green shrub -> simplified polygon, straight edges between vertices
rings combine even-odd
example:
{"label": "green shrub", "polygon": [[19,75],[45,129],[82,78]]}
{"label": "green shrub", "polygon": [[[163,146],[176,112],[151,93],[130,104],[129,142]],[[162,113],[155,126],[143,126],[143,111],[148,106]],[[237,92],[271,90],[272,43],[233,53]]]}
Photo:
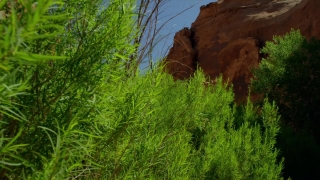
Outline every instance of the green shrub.
{"label": "green shrub", "polygon": [[320,61],[320,40],[313,37],[308,40],[300,34],[300,31],[290,30],[292,31],[283,36],[275,36],[273,42],[267,42],[265,47],[261,51],[266,56],[262,60],[258,68],[253,70],[254,78],[252,81],[252,91],[260,93],[267,94],[269,99],[276,102],[281,116],[282,127],[281,129],[282,133],[277,137],[278,139],[277,147],[281,149],[281,154],[286,158],[284,171],[286,176],[290,176],[294,179],[319,179],[320,175],[318,170],[320,167],[319,161],[320,153],[320,123],[319,119],[320,117],[319,110],[320,106],[319,85],[320,81],[319,77]]}
{"label": "green shrub", "polygon": [[[96,89],[106,81],[107,76],[115,76],[122,73],[119,67],[135,48],[130,42],[133,38],[132,23],[132,0],[124,1],[116,0],[109,2],[109,6],[104,9],[99,9],[101,0],[87,1],[70,0],[65,2],[53,0],[25,1],[18,0],[14,1],[5,0],[0,2],[1,15],[5,14],[1,19],[0,30],[3,35],[0,40],[1,54],[1,116],[1,169],[0,178],[8,177],[16,179],[24,174],[32,179],[62,179],[80,174],[77,169],[83,166],[82,162],[94,148],[90,128],[97,111]],[[119,26],[122,22],[126,26]]]}
{"label": "green shrub", "polygon": [[1,120],[0,155],[0,179],[172,179],[281,179],[282,161],[277,162],[278,151],[274,148],[275,137],[279,130],[277,110],[274,104],[265,101],[261,115],[258,115],[250,100],[242,110],[233,105],[233,92],[225,86],[219,76],[216,85],[204,87],[203,82],[207,80],[200,69],[190,81],[174,81],[170,75],[163,73],[162,66],[144,75],[128,73],[124,68],[129,57],[134,51],[136,45],[131,44],[136,32],[132,16],[134,2],[130,0],[111,0],[105,9],[99,9],[101,1],[71,0],[64,3],[62,1],[40,0],[35,4],[31,1],[0,1],[0,11],[9,14],[9,18],[2,17],[0,27],[2,35],[0,40],[1,55],[1,95],[0,110]]}
{"label": "green shrub", "polygon": [[301,35],[299,30],[297,31],[291,30],[291,32],[283,36],[278,36],[274,37],[274,42],[267,42],[265,47],[260,51],[268,56],[262,60],[258,68],[253,70],[253,73],[255,78],[252,82],[252,90],[261,93],[267,93],[270,99],[276,101],[279,107],[279,111],[283,119],[286,124],[291,124],[299,130],[305,130],[320,141],[320,135],[319,131],[320,123],[319,119],[320,115],[318,110],[320,102],[319,89],[317,85],[320,83],[319,75],[320,61],[320,40],[312,37],[309,41]]}
{"label": "green shrub", "polygon": [[[242,113],[238,115],[237,119],[241,119],[245,122],[237,130],[234,126],[235,107],[230,106],[233,101],[233,93],[224,86],[220,77],[216,85],[205,88],[202,84],[206,79],[200,70],[189,82],[175,82],[171,76],[156,72],[148,74],[142,77],[134,77],[122,83],[106,85],[105,96],[104,111],[101,111],[101,119],[107,126],[99,131],[104,134],[107,132],[106,139],[101,139],[100,146],[96,152],[95,159],[99,159],[99,165],[104,164],[103,170],[105,179],[129,179],[133,178],[140,179],[280,179],[280,173],[282,169],[282,163],[277,163],[277,155],[278,151],[274,149],[275,137],[278,130],[278,118],[275,106],[265,102],[262,115],[258,116],[250,101]],[[254,123],[260,119],[262,124]]]}

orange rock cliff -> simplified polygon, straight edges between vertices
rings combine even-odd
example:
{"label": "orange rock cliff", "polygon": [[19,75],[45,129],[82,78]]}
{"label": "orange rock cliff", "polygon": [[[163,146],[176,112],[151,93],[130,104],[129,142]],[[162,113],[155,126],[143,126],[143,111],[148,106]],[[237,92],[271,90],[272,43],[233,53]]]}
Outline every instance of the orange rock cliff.
{"label": "orange rock cliff", "polygon": [[[222,74],[224,79],[228,79],[233,84],[235,95],[235,101],[239,103],[244,102],[248,94],[248,88],[252,74],[250,70],[253,67],[257,67],[261,59],[259,51],[264,45],[266,41],[272,41],[273,35],[284,35],[292,29],[300,30],[301,34],[309,38],[313,36],[320,37],[320,0],[220,0],[200,7],[200,13],[194,23],[192,23],[191,28],[184,28],[175,34],[173,46],[170,50],[165,61],[167,64],[165,69],[177,79],[188,79],[194,72],[197,65],[212,79]],[[251,99],[260,98],[261,96],[252,94]]]}

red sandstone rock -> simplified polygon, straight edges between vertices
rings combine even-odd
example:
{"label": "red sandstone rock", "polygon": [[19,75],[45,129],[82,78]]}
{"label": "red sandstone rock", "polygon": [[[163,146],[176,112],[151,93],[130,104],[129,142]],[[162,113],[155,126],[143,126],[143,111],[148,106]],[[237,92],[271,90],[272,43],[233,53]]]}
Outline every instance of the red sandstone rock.
{"label": "red sandstone rock", "polygon": [[189,77],[194,71],[194,67],[196,66],[197,59],[196,61],[196,50],[192,47],[191,36],[192,32],[188,28],[184,28],[175,34],[174,39],[175,46],[171,48],[170,52],[174,52],[169,56],[167,57],[167,61],[169,62],[168,66],[170,66],[172,70],[170,72],[175,78],[180,79],[185,79]]}
{"label": "red sandstone rock", "polygon": [[[182,79],[189,78],[193,73],[197,65],[203,69],[204,73],[213,79],[222,73],[225,80],[229,78],[233,84],[236,97],[236,102],[243,102],[246,98],[251,76],[250,68],[257,66],[261,59],[259,51],[266,41],[271,41],[274,35],[284,35],[292,29],[300,29],[301,33],[308,38],[312,36],[320,37],[320,0],[220,0],[217,2],[209,4],[200,8],[200,14],[192,25],[190,29],[186,28],[180,31],[175,35],[173,47],[170,50],[166,60],[168,72],[178,79]],[[255,94],[252,99],[259,98]]]}

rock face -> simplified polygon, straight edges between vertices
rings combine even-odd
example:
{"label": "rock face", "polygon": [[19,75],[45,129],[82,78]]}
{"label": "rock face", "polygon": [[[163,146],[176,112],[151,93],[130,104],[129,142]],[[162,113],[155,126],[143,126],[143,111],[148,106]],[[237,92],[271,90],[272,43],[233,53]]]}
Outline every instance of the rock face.
{"label": "rock face", "polygon": [[[320,37],[320,0],[219,0],[219,1],[200,7],[200,14],[192,25],[190,29],[186,28],[175,34],[173,47],[170,50],[166,60],[167,65],[165,69],[177,79],[185,79],[191,77],[197,65],[203,69],[204,73],[212,79],[222,74],[225,80],[229,79],[233,84],[236,97],[236,102],[241,103],[247,98],[248,88],[252,75],[249,68],[257,67],[261,59],[259,51],[264,45],[266,41],[271,41],[274,35],[284,35],[292,29],[300,29],[301,33],[308,38],[313,36]],[[259,95],[252,95],[251,99],[259,98]]]}

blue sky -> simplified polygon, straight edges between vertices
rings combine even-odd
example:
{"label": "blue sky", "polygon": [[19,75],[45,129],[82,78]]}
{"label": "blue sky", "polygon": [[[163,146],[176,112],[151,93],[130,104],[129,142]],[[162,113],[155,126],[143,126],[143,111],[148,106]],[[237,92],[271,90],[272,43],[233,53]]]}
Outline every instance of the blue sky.
{"label": "blue sky", "polygon": [[[190,28],[191,25],[195,20],[199,14],[201,5],[206,5],[212,2],[216,2],[218,0],[165,0],[165,5],[161,6],[159,11],[161,12],[158,22],[158,28],[167,21],[168,21],[161,30],[158,35],[158,38],[165,36],[158,44],[154,47],[152,55],[152,59],[154,62],[160,58],[167,55],[167,49],[171,47],[173,43],[173,39],[176,32],[186,27]],[[149,59],[144,59],[144,62],[140,66],[140,70],[146,69],[149,64]],[[178,13],[183,12],[181,11],[185,11],[169,21],[168,20]],[[109,1],[107,0],[103,0],[103,6],[107,5]],[[139,0],[136,1],[139,2]]]}
{"label": "blue sky", "polygon": [[[171,34],[166,38],[160,42],[159,43],[155,48],[153,52],[153,61],[154,61],[163,56],[167,54],[164,54],[167,48],[172,46],[174,35],[175,33],[185,27],[189,27],[189,29],[191,25],[195,20],[199,14],[200,10],[200,6],[208,4],[211,2],[216,2],[216,0],[169,0],[160,10],[160,11],[164,10],[160,16],[159,26],[165,22],[171,17],[175,14],[182,11],[195,4],[195,6],[176,17],[168,22],[161,30],[159,35],[163,36],[169,34],[171,31]],[[140,68],[143,69],[148,66],[148,62],[146,62],[142,64]]]}

